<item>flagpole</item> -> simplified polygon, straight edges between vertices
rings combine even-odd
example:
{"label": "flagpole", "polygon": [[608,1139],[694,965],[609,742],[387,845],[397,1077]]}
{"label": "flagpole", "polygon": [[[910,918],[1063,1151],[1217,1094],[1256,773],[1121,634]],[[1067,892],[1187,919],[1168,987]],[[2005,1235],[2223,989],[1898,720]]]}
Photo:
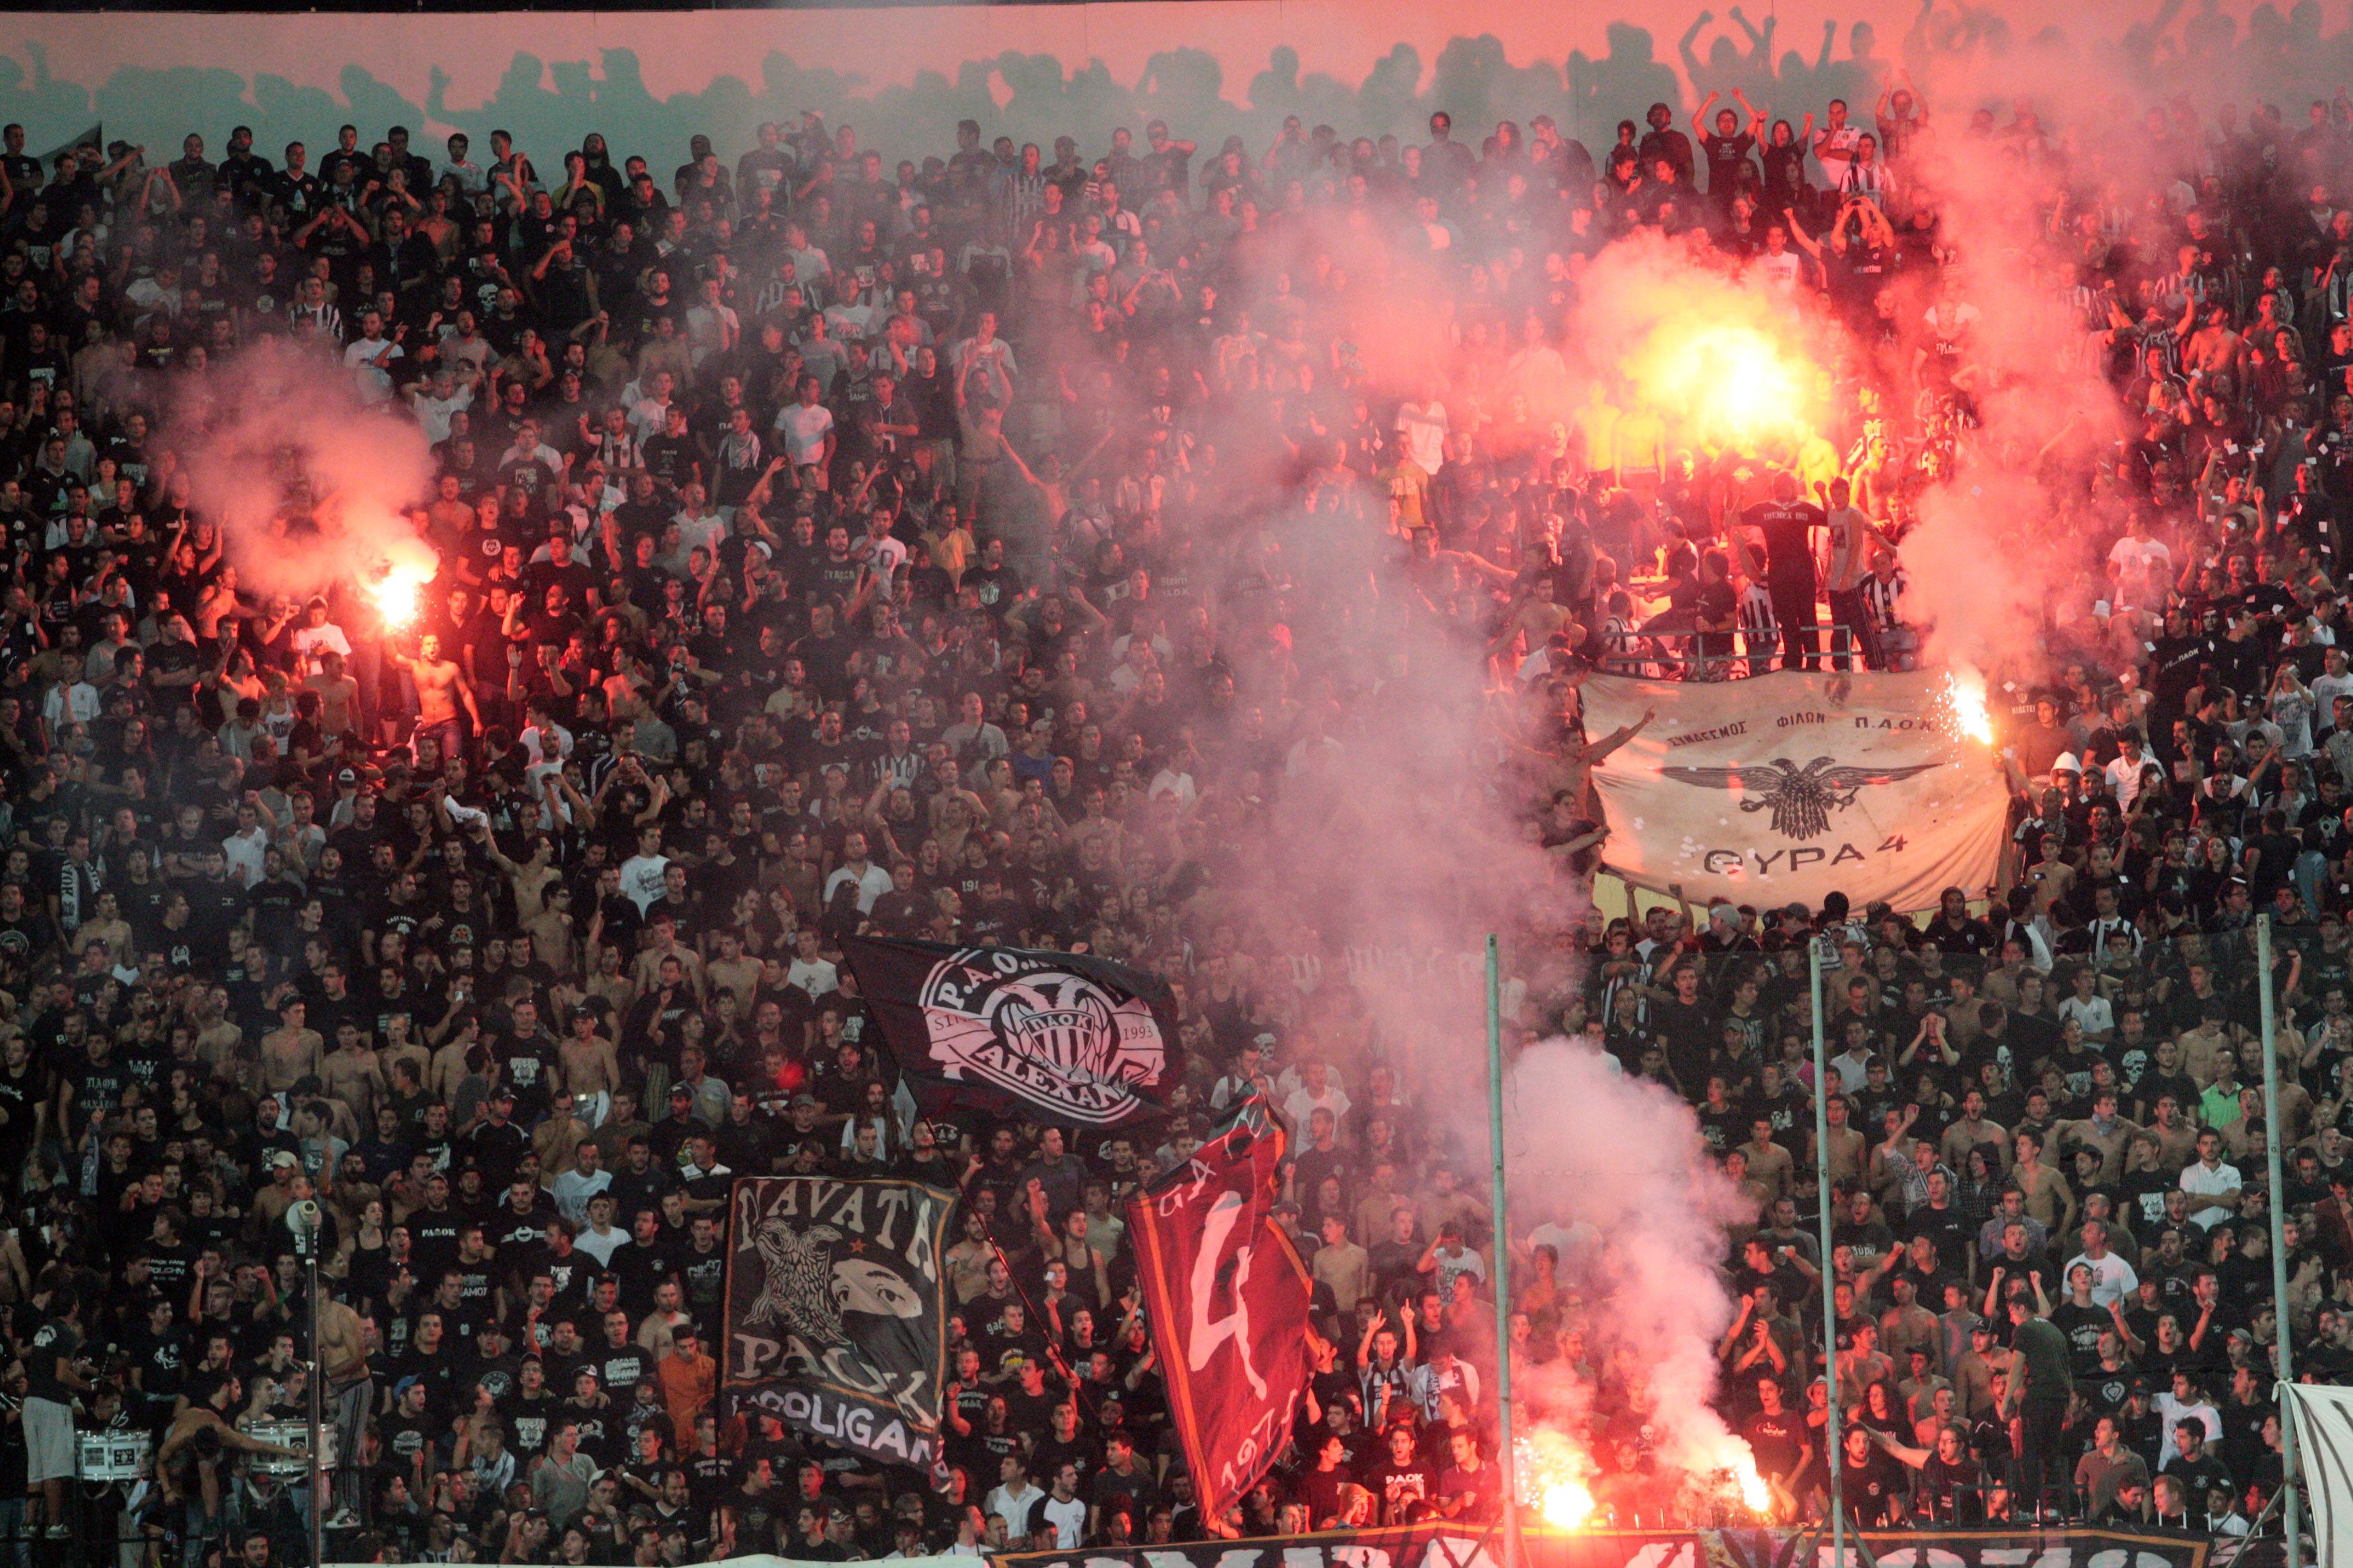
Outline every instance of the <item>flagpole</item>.
{"label": "flagpole", "polygon": [[1844,1568],[1843,1510],[1840,1504],[1842,1461],[1841,1443],[1836,1334],[1835,1271],[1831,1266],[1832,1246],[1831,1191],[1826,1106],[1827,1069],[1820,939],[1817,933],[1808,937],[1814,1087],[1818,1215],[1824,1321],[1823,1362],[1827,1390],[1825,1438],[1832,1545],[1831,1568]]}
{"label": "flagpole", "polygon": [[2284,1386],[2295,1383],[2287,1294],[2287,1262],[2284,1242],[2284,1196],[2273,954],[2269,915],[2258,914],[2256,923],[2261,1042],[2263,1050],[2268,1211],[2275,1307],[2276,1376],[2283,1388],[2276,1402],[2282,1413],[2283,1508],[2286,1568],[2300,1568],[2300,1513],[2295,1486],[2298,1455],[2294,1422],[2287,1418]]}
{"label": "flagpole", "polygon": [[1492,1253],[1498,1357],[1499,1440],[1497,1447],[1502,1489],[1501,1510],[1505,1568],[1520,1568],[1525,1560],[1520,1528],[1512,1385],[1507,1211],[1501,1035],[1499,950],[1496,935],[1490,933],[1485,938],[1485,1008],[1493,1222]]}

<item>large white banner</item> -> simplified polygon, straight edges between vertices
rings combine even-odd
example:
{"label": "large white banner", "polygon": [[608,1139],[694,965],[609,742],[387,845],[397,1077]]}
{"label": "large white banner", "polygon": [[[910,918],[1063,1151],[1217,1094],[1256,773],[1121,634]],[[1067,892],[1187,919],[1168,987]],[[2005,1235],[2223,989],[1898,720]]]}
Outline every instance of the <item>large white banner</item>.
{"label": "large white banner", "polygon": [[1662,892],[1679,884],[1687,900],[1774,907],[1798,900],[1814,908],[1832,889],[1843,891],[1855,908],[1882,900],[1902,912],[1931,908],[1949,885],[1979,898],[1997,870],[2009,795],[1994,751],[1952,730],[1941,673],[1778,674],[1725,682],[1664,682],[1596,676],[1583,686],[1587,733],[1597,740],[1655,710],[1656,718],[1593,773],[1609,831],[1604,866],[1634,885]]}
{"label": "large white banner", "polygon": [[2291,1419],[2312,1514],[2309,1524],[2319,1545],[2318,1568],[2346,1568],[2353,1563],[2353,1388],[2281,1384],[2284,1407]]}

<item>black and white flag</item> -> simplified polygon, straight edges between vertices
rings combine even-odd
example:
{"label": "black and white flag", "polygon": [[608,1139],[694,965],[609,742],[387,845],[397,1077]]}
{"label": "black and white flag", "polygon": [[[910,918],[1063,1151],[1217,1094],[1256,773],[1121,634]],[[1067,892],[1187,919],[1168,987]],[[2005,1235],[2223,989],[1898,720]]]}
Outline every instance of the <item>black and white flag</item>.
{"label": "black and white flag", "polygon": [[737,1180],[730,1212],[723,1380],[738,1406],[775,1413],[788,1426],[884,1462],[923,1467],[934,1458],[946,1346],[946,1296],[941,1257],[955,1193],[913,1181],[787,1177]]}
{"label": "black and white flag", "polygon": [[925,1110],[961,1107],[1063,1126],[1108,1127],[1158,1111],[1183,1074],[1174,999],[1165,982],[1088,954],[852,937],[844,941],[844,953],[893,1058]]}

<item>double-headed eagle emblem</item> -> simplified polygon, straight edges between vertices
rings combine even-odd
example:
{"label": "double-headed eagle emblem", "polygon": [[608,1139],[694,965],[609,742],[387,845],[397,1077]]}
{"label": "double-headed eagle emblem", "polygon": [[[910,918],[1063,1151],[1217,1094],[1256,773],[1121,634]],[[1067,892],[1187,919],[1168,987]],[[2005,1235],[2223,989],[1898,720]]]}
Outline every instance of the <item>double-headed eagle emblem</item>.
{"label": "double-headed eagle emblem", "polygon": [[1741,791],[1756,797],[1739,802],[1744,813],[1769,809],[1771,828],[1784,836],[1803,842],[1829,832],[1831,812],[1851,806],[1862,787],[1895,783],[1940,765],[1936,763],[1880,768],[1833,765],[1836,759],[1820,755],[1801,768],[1784,758],[1741,767],[1662,767],[1662,775],[1693,786]]}
{"label": "double-headed eagle emblem", "polygon": [[800,1230],[781,1217],[770,1216],[755,1228],[752,1238],[766,1269],[757,1295],[744,1317],[747,1323],[778,1322],[818,1351],[853,1343],[843,1321],[846,1311],[898,1319],[919,1319],[923,1311],[922,1300],[894,1271],[870,1258],[835,1258],[831,1245],[843,1239],[842,1232],[828,1224]]}

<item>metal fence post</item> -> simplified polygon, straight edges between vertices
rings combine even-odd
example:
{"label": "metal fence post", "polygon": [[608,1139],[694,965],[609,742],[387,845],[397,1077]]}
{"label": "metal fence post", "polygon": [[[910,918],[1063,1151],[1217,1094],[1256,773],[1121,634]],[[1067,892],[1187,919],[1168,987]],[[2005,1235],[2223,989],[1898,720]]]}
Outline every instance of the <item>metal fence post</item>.
{"label": "metal fence post", "polygon": [[2263,1065],[2267,1202],[2274,1295],[2277,1376],[2280,1386],[2274,1401],[2282,1415],[2283,1466],[2283,1512],[2287,1568],[2300,1568],[2300,1507],[2295,1483],[2298,1467],[2295,1425],[2287,1416],[2286,1386],[2295,1383],[2287,1292],[2287,1262],[2284,1242],[2284,1197],[2279,1102],[2276,1017],[2270,920],[2267,914],[2258,914],[2255,931],[2260,1026]]}

